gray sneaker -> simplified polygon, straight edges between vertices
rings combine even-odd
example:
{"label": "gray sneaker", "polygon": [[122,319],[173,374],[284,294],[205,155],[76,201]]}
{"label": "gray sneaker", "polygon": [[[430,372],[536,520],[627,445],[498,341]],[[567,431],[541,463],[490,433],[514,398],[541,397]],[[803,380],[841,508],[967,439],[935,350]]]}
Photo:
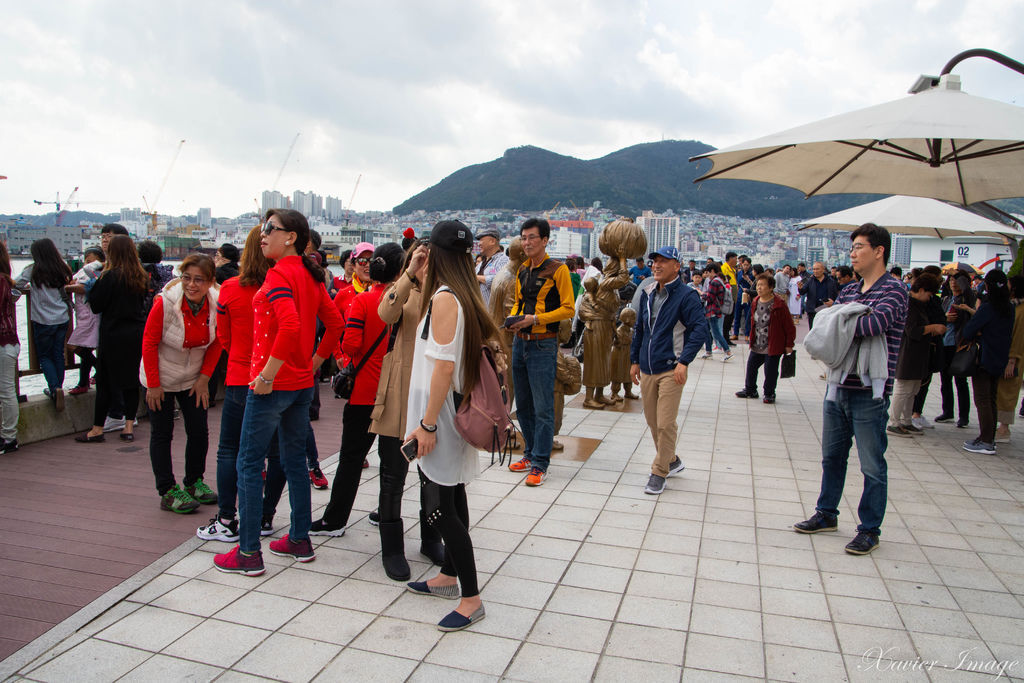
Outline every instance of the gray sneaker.
{"label": "gray sneaker", "polygon": [[649,480],[644,490],[644,493],[653,495],[657,495],[661,493],[665,490],[665,478],[652,473],[649,478]]}
{"label": "gray sneaker", "polygon": [[678,456],[670,463],[668,470],[668,476],[670,477],[683,471],[686,468],[681,460]]}

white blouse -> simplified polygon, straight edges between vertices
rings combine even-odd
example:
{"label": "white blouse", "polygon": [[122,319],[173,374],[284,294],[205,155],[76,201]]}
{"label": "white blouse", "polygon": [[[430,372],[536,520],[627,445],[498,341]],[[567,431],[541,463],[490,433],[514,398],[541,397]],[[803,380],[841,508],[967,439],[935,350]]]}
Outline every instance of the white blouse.
{"label": "white blouse", "polygon": [[[408,402],[408,419],[411,427],[425,415],[429,398],[431,378],[437,361],[451,361],[455,365],[452,382],[455,391],[462,393],[463,380],[464,311],[457,299],[457,319],[454,336],[451,342],[442,345],[435,340],[433,323],[427,339],[422,339],[424,326],[428,319],[426,315],[417,328],[414,357],[411,375]],[[431,481],[446,486],[469,483],[479,473],[479,458],[477,450],[463,439],[454,426],[455,407],[449,390],[437,421],[436,447],[418,461],[419,468]],[[444,287],[437,291],[451,291]]]}

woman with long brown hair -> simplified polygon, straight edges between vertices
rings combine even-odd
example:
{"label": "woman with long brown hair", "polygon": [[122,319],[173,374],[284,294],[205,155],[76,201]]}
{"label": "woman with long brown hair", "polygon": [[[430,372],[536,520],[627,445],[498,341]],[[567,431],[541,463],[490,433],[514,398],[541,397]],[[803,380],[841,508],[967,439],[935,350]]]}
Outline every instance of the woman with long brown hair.
{"label": "woman with long brown hair", "polygon": [[478,378],[481,345],[485,342],[501,344],[499,332],[485,307],[473,269],[472,255],[473,233],[461,221],[440,221],[432,230],[411,379],[407,414],[409,426],[417,426],[406,435],[406,442],[415,441],[427,522],[439,531],[447,549],[445,562],[438,575],[424,582],[409,582],[408,589],[414,593],[452,598],[462,598],[456,609],[439,622],[438,629],[445,631],[461,630],[485,617],[479,593],[472,541],[469,534],[469,519],[465,485],[475,477],[479,468],[478,451],[461,437],[453,424],[456,410],[451,394],[453,389],[464,396],[470,396]]}
{"label": "woman with long brown hair", "polygon": [[125,422],[121,437],[125,441],[133,440],[133,429],[139,401],[139,369],[142,353],[142,340],[145,323],[144,302],[149,284],[149,276],[143,268],[132,240],[126,235],[114,235],[107,246],[107,260],[102,273],[87,295],[87,300],[94,313],[101,314],[97,351],[97,389],[93,428],[75,439],[80,442],[104,442],[103,426],[110,408],[114,390],[120,391],[124,400]]}
{"label": "woman with long brown hair", "polygon": [[22,294],[14,285],[9,253],[5,243],[0,240],[0,411],[2,415],[0,426],[0,453],[6,453],[18,450],[17,433],[17,425],[19,417],[19,409],[16,386],[20,348],[15,311],[15,302]]}

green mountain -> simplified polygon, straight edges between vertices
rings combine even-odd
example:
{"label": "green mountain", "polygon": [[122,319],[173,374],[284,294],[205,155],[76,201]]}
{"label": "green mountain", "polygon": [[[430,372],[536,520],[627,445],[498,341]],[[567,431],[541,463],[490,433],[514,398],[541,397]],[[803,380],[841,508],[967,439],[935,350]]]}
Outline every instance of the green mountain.
{"label": "green mountain", "polygon": [[[587,207],[597,200],[616,213],[633,216],[646,209],[657,211],[690,209],[716,214],[750,217],[809,218],[879,199],[883,195],[825,195],[805,200],[801,192],[774,184],[733,180],[710,180],[697,185],[692,182],[706,169],[709,162],[691,163],[688,158],[715,149],[701,142],[670,140],[631,146],[597,159],[583,160],[531,146],[508,149],[501,158],[460,169],[394,208],[395,213],[406,214],[416,210],[437,211],[455,209],[519,209],[533,211],[548,210],[557,203]],[[1024,209],[1024,200],[1009,200],[999,204],[1004,210],[1019,211]]]}

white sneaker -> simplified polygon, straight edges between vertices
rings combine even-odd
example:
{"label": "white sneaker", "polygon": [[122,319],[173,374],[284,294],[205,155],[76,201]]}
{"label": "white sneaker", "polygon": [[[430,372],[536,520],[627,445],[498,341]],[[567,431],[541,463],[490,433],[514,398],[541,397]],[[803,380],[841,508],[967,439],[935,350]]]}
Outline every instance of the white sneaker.
{"label": "white sneaker", "polygon": [[200,539],[207,540],[217,540],[232,543],[238,542],[239,538],[237,518],[233,520],[227,525],[224,524],[216,517],[211,519],[208,525],[198,528],[196,534]]}
{"label": "white sneaker", "polygon": [[125,418],[116,419],[108,416],[105,420],[103,427],[103,432],[108,432],[119,431],[125,428],[126,422]]}
{"label": "white sneaker", "polygon": [[916,417],[912,418],[912,424],[919,429],[934,429],[934,424],[932,423],[922,416],[923,417]]}

